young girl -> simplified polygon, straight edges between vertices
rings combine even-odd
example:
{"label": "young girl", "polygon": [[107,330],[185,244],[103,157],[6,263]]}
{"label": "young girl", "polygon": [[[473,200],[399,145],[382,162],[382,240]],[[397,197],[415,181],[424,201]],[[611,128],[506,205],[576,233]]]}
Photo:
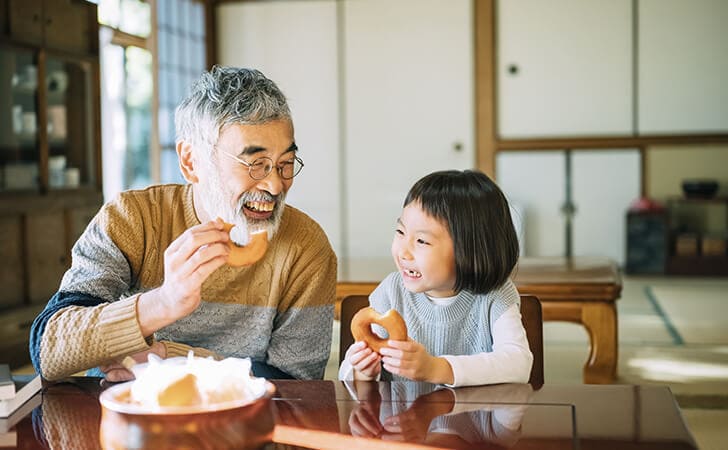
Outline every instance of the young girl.
{"label": "young girl", "polygon": [[407,379],[458,386],[513,382],[524,383],[528,381],[533,359],[521,320],[519,294],[509,277],[518,259],[518,244],[507,201],[498,186],[480,171],[437,171],[419,180],[407,194],[392,244],[392,255],[398,270],[385,278],[369,297],[371,306],[381,314],[393,308],[403,316],[408,330],[408,341],[390,341],[377,354],[362,341],[355,342],[348,350],[339,372],[339,379],[388,379],[388,373],[395,379]]}

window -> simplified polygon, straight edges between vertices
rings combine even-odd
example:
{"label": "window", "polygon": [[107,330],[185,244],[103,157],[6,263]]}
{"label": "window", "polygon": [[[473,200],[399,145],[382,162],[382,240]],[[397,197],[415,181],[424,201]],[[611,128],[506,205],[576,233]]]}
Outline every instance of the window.
{"label": "window", "polygon": [[144,187],[154,183],[184,182],[179,172],[175,148],[174,109],[186,94],[191,84],[206,67],[204,6],[200,0],[99,0],[101,66],[103,173],[104,198],[108,200],[122,190]]}

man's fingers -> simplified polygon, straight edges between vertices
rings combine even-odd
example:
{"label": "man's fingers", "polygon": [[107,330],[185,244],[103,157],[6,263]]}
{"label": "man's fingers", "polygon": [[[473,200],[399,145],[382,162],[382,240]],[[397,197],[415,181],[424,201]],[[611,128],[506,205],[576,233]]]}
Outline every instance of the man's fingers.
{"label": "man's fingers", "polygon": [[[191,227],[179,236],[168,246],[167,250],[174,252],[178,251],[184,243],[188,239],[193,235],[199,232],[204,232],[208,230],[215,230],[222,231],[223,229],[222,220],[215,220]],[[227,233],[223,233],[228,237]]]}
{"label": "man's fingers", "polygon": [[174,274],[180,283],[198,285],[190,277],[203,281],[226,261],[229,254],[229,251],[226,245],[217,243],[200,248],[180,264],[176,269]]}
{"label": "man's fingers", "polygon": [[[223,244],[229,240],[229,235],[223,231],[214,229],[192,232],[184,239],[179,247],[174,250],[174,257],[183,260],[187,260],[203,246],[210,246],[217,243]],[[185,234],[189,233],[192,229],[185,231]]]}
{"label": "man's fingers", "polygon": [[134,376],[132,372],[122,367],[120,368],[114,368],[106,372],[105,373],[105,380],[112,382],[119,382],[133,380]]}

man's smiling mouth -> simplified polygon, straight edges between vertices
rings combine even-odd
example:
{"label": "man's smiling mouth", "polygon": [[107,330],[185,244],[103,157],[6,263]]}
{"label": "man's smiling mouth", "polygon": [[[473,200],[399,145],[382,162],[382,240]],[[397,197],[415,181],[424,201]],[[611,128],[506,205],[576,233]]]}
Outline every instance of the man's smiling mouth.
{"label": "man's smiling mouth", "polygon": [[249,201],[244,203],[244,207],[249,210],[256,212],[269,212],[273,210],[275,206],[275,202],[267,202]]}

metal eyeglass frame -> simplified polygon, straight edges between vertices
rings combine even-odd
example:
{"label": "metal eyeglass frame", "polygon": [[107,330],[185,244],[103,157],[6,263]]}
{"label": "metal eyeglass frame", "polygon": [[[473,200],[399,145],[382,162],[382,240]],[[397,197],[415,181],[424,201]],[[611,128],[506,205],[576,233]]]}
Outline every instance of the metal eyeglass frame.
{"label": "metal eyeglass frame", "polygon": [[[247,162],[238,157],[223,151],[223,153],[248,168],[249,176],[255,180],[263,180],[272,172],[274,167],[278,172],[281,179],[288,180],[292,179],[300,173],[304,166],[304,162],[299,156],[294,156],[294,161],[289,163],[294,165],[293,169],[295,170],[295,163],[298,162],[299,166],[298,170],[294,172],[291,177],[287,177],[283,176],[283,166],[274,164],[273,160],[268,157],[258,157],[250,163]],[[266,166],[268,168],[262,177],[257,177],[253,175],[253,169],[256,164],[259,164],[267,160],[270,163]],[[282,164],[290,164],[286,162]]]}

